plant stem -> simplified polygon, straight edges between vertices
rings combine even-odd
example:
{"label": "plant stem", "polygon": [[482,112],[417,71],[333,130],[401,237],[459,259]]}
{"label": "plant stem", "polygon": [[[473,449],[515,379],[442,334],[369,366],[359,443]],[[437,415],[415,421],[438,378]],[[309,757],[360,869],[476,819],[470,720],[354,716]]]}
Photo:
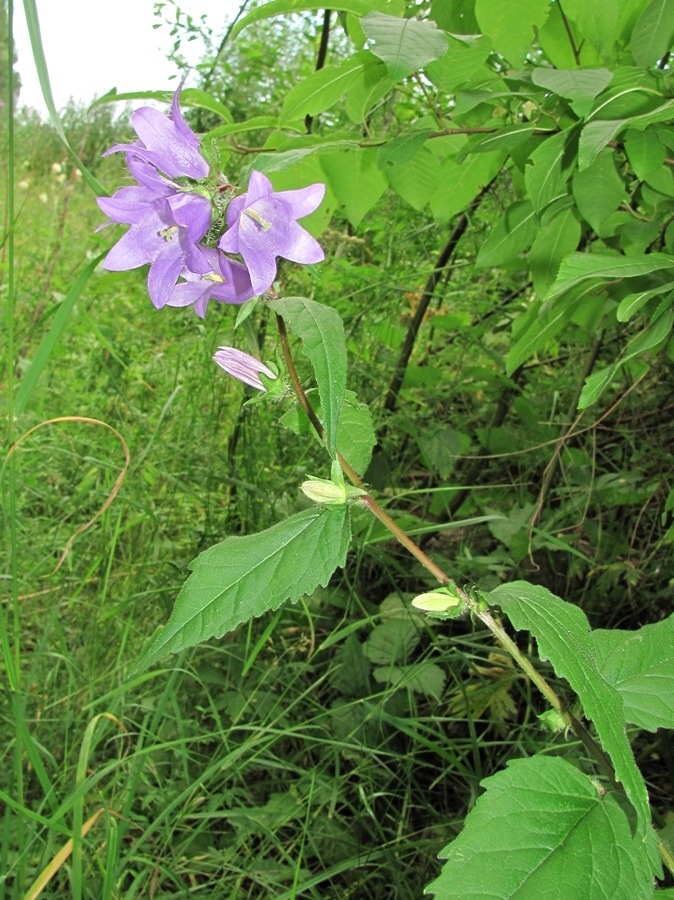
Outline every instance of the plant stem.
{"label": "plant stem", "polygon": [[[521,651],[500,624],[496,622],[490,612],[480,609],[480,604],[458,586],[457,591],[472,614],[479,619],[506,650],[552,706],[558,712],[615,787],[618,787],[610,760],[585,727],[565,706],[555,691]],[[385,526],[396,539],[444,586],[451,584],[451,579],[399,527],[368,492],[360,478],[341,454],[337,450],[337,457],[344,472],[355,486],[365,490],[365,494],[359,499]],[[280,315],[276,314],[282,352],[297,400],[320,438],[324,440],[324,430],[303,389],[291,353],[285,323]]]}

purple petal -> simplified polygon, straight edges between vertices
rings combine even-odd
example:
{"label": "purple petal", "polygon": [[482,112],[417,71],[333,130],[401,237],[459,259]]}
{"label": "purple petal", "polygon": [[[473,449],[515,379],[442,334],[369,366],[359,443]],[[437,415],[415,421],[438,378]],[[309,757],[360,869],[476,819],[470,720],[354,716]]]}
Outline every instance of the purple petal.
{"label": "purple petal", "polygon": [[162,308],[169,300],[183,266],[183,261],[178,242],[171,245],[155,259],[151,266],[148,278],[148,290],[152,301],[156,308]]}
{"label": "purple petal", "polygon": [[257,373],[263,373],[268,377],[273,379],[277,378],[270,369],[257,359],[242,351],[229,347],[220,347],[213,356],[214,361],[229,374],[248,385],[262,391],[267,391]]}
{"label": "purple petal", "polygon": [[291,212],[292,217],[296,219],[302,218],[307,215],[315,211],[321,203],[325,194],[325,185],[321,183],[315,183],[305,188],[294,190],[279,192],[276,196]]}
{"label": "purple petal", "polygon": [[168,203],[173,215],[175,223],[186,228],[190,240],[196,244],[207,232],[211,223],[211,203],[207,198],[201,195],[188,192],[176,194],[168,199]]}

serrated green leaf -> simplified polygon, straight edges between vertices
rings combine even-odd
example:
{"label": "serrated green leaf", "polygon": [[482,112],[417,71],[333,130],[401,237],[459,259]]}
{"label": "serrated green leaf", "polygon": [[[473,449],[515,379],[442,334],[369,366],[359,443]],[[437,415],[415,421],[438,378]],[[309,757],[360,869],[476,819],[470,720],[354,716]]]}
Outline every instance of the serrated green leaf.
{"label": "serrated green leaf", "polygon": [[443,32],[439,30],[433,21],[401,18],[377,12],[371,12],[363,17],[360,24],[370,44],[370,50],[385,63],[393,80],[398,81],[420,70],[428,63],[441,57],[448,50],[447,39]]}
{"label": "serrated green leaf", "polygon": [[352,391],[346,391],[345,399],[340,418],[337,433],[337,447],[346,460],[358,475],[363,475],[369,465],[372,455],[372,451],[377,441],[370,411],[367,405],[360,402]]}
{"label": "serrated green leaf", "polygon": [[663,621],[644,626],[636,631],[618,630],[594,630],[591,635],[599,671],[603,678],[617,689],[624,701],[626,721],[651,731],[661,728],[674,728],[674,615]]}
{"label": "serrated green leaf", "polygon": [[653,896],[653,879],[658,870],[655,835],[647,825],[635,833],[623,799],[613,791],[601,796],[589,778],[563,759],[540,756],[534,758],[510,761],[506,770],[482,781],[486,791],[478,800],[458,837],[444,848],[440,856],[447,859],[440,876],[425,889],[442,900],[459,897],[465,900],[524,898],[554,900],[601,897],[613,900],[647,900]]}
{"label": "serrated green leaf", "polygon": [[279,607],[286,599],[294,602],[320,585],[325,586],[335,569],[344,564],[350,540],[350,523],[348,509],[346,505],[333,508],[318,507],[306,510],[258,534],[231,537],[200,554],[190,565],[192,571],[178,597],[169,622],[154,638],[134,670],[141,671],[170,653],[175,653],[232,630],[242,623]]}
{"label": "serrated green leaf", "polygon": [[505,212],[480,248],[476,261],[477,267],[494,267],[517,261],[525,250],[529,248],[535,237],[538,225],[535,211],[530,202],[526,201],[516,201]]}
{"label": "serrated green leaf", "polygon": [[303,352],[308,358],[313,368],[323,412],[323,422],[327,449],[334,456],[337,430],[346,390],[347,355],[343,324],[337,310],[303,297],[291,297],[269,301],[268,306],[283,318],[292,333],[301,338]]}
{"label": "serrated green leaf", "polygon": [[668,283],[654,288],[625,296],[621,301],[616,311],[616,319],[620,322],[627,322],[653,297],[672,290],[672,284]]}
{"label": "serrated green leaf", "polygon": [[623,701],[616,689],[605,681],[597,669],[589,623],[585,614],[579,607],[566,603],[542,586],[520,581],[501,585],[489,593],[489,601],[501,607],[517,630],[527,629],[536,639],[540,658],[550,661],[557,675],[565,678],[580,699],[585,715],[593,722],[603,749],[611,759],[616,775],[637,813],[642,828],[647,828],[650,820],[647,792],[643,779],[636,765],[626,733]]}
{"label": "serrated green leaf", "polygon": [[657,64],[662,57],[670,50],[674,39],[674,0],[653,0],[646,7],[638,18],[633,30],[630,43],[630,48],[637,66],[646,68]]}
{"label": "serrated green leaf", "polygon": [[674,258],[660,253],[653,253],[641,258],[637,258],[606,254],[574,253],[562,262],[557,278],[545,298],[548,301],[555,299],[583,282],[591,279],[610,280],[640,276],[663,270],[674,268]]}
{"label": "serrated green leaf", "polygon": [[410,616],[403,618],[392,618],[386,619],[374,628],[365,645],[365,653],[369,660],[374,663],[384,665],[394,665],[407,662],[410,654],[418,644],[421,638],[420,628]]}

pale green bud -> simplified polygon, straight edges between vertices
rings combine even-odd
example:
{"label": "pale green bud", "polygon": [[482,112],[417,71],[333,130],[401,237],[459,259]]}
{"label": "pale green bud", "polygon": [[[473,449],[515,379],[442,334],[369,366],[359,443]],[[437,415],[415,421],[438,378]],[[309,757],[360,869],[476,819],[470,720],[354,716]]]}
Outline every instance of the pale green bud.
{"label": "pale green bud", "polygon": [[366,494],[364,490],[344,484],[337,484],[329,480],[316,478],[305,481],[301,486],[303,493],[311,500],[317,503],[325,505],[344,505],[348,499]]}
{"label": "pale green bud", "polygon": [[412,600],[412,605],[417,609],[424,612],[433,617],[443,619],[459,617],[464,611],[467,605],[462,597],[447,588],[441,588],[437,590],[420,594]]}

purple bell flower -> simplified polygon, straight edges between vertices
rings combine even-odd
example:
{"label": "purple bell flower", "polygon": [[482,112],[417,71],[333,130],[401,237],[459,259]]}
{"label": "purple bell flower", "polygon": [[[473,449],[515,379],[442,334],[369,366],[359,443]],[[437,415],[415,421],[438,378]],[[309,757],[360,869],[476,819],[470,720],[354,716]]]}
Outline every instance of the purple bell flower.
{"label": "purple bell flower", "polygon": [[269,378],[276,379],[276,375],[264,364],[251,355],[232,347],[219,347],[213,357],[214,361],[227,373],[245,384],[262,391],[267,390],[259,376],[260,372]]}
{"label": "purple bell flower", "polygon": [[249,270],[255,295],[260,295],[270,288],[276,276],[276,257],[282,257],[300,264],[317,263],[325,258],[320,244],[295,221],[309,214],[321,204],[325,191],[325,185],[317,183],[298,190],[274,192],[268,177],[253,169],[246,193],[233,199],[229,204],[226,215],[228,229],[220,240],[219,246],[222,251],[241,255]]}
{"label": "purple bell flower", "polygon": [[198,273],[184,267],[180,274],[185,280],[175,285],[166,304],[175,307],[193,306],[198,317],[204,318],[209,300],[239,305],[255,296],[248,271],[245,265],[235,260],[230,259],[223,253],[214,248],[201,247],[199,251],[207,267],[206,271]]}
{"label": "purple bell flower", "polygon": [[209,165],[201,155],[199,148],[199,140],[186,123],[179,108],[179,98],[182,87],[182,83],[173,96],[171,112],[168,116],[153,108],[143,107],[134,111],[131,118],[131,123],[140,140],[132,144],[117,144],[103,154],[105,156],[118,151],[125,151],[131,153],[149,163],[170,178],[188,177],[196,180],[206,178],[209,173]]}

